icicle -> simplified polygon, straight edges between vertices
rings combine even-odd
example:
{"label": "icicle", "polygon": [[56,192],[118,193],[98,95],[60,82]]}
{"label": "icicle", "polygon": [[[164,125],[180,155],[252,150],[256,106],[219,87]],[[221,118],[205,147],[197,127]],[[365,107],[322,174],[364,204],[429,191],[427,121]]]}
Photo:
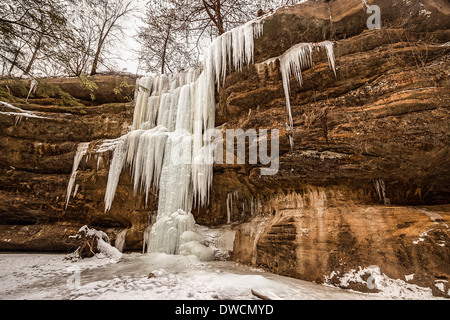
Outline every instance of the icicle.
{"label": "icicle", "polygon": [[254,60],[254,29],[253,22],[251,21],[247,23],[241,28],[243,29],[243,33],[245,49],[244,51],[245,55],[245,62],[248,64],[253,64]]}
{"label": "icicle", "polygon": [[213,174],[214,152],[216,145],[212,143],[201,148],[196,155],[193,161],[192,174],[195,180],[194,195],[197,201],[197,205],[204,206],[208,204],[210,195],[210,190],[212,183]]}
{"label": "icicle", "polygon": [[125,246],[126,236],[128,229],[123,229],[117,236],[114,245],[120,252],[123,252],[123,250]]}
{"label": "icicle", "polygon": [[142,129],[138,129],[133,131],[132,131],[127,134],[127,154],[126,163],[132,168],[134,167],[134,163],[140,136],[146,131]]}
{"label": "icicle", "polygon": [[65,208],[66,210],[67,208],[72,190],[76,177],[78,171],[78,167],[89,146],[89,142],[84,142],[86,143],[80,143],[77,148],[76,154],[74,158],[73,166],[67,189]]}
{"label": "icicle", "polygon": [[72,195],[73,199],[75,197],[77,193],[79,188],[79,184],[76,184],[75,189],[74,187],[73,197]]}
{"label": "icicle", "polygon": [[136,91],[138,92],[136,98],[136,103],[134,112],[133,117],[133,121],[132,130],[138,129],[147,117],[147,113],[148,111],[147,106],[151,88],[152,86],[152,78],[142,78],[137,81],[137,86]]}
{"label": "icicle", "polygon": [[228,224],[231,223],[232,209],[233,204],[232,193],[227,193],[227,222]]}
{"label": "icicle", "polygon": [[380,199],[380,202],[382,199],[385,205],[391,204],[390,203],[390,199],[386,197],[385,190],[386,190],[385,183],[383,179],[377,179],[379,180],[374,180],[374,185],[378,195]]}
{"label": "icicle", "polygon": [[241,26],[232,30],[232,39],[233,65],[236,70],[240,71],[242,70],[244,54],[245,52],[244,41],[245,39],[244,30]]}
{"label": "icicle", "polygon": [[108,176],[108,180],[105,195],[105,212],[110,210],[115,194],[122,169],[126,159],[127,141],[127,135],[121,138],[119,142],[116,146],[113,155],[112,161],[110,167]]}
{"label": "icicle", "polygon": [[222,67],[220,76],[223,84],[225,81],[227,69],[227,66],[231,66],[231,56],[232,34],[229,30],[221,36],[222,40],[221,45],[222,45],[221,50],[221,54],[222,58],[221,65]]}
{"label": "icicle", "polygon": [[171,99],[172,97],[170,93],[166,93],[161,96],[161,99],[159,107],[157,125],[159,126],[163,126],[167,128],[169,125],[170,111],[170,107]]}
{"label": "icicle", "polygon": [[148,194],[152,186],[156,190],[157,190],[165,152],[165,145],[166,143],[168,130],[163,126],[157,126],[155,128],[145,131],[140,135],[136,155],[134,161],[134,165],[132,170],[132,174],[134,179],[134,189],[136,194],[138,190],[143,189],[146,194],[146,199],[148,198]]}
{"label": "icicle", "polygon": [[263,33],[263,20],[258,20],[253,23],[254,33],[254,37],[256,38],[260,37]]}
{"label": "icicle", "polygon": [[210,58],[214,60],[213,64],[214,63],[216,80],[215,81],[217,85],[217,90],[219,90],[220,85],[220,81],[222,74],[223,69],[225,69],[225,66],[222,66],[223,60],[223,56],[227,53],[222,51],[223,45],[222,47],[222,42],[224,37],[217,37],[213,42],[211,46],[212,50],[209,51],[209,53],[214,56]]}
{"label": "icicle", "polygon": [[192,130],[192,115],[191,111],[192,103],[191,94],[193,90],[192,89],[191,85],[184,85],[181,89],[178,102],[176,118],[176,123],[175,127],[179,130],[185,130],[190,133]]}
{"label": "icicle", "polygon": [[335,59],[333,49],[333,43],[329,41],[325,41],[317,44],[311,43],[300,43],[292,47],[283,54],[280,58],[280,71],[282,75],[283,86],[286,100],[286,105],[289,123],[288,124],[289,138],[291,149],[294,145],[294,134],[292,113],[290,101],[290,77],[292,74],[299,83],[301,87],[303,85],[302,70],[303,69],[313,66],[312,55],[313,49],[316,48],[325,47],[330,67],[336,76]]}
{"label": "icicle", "polygon": [[177,113],[179,98],[181,88],[177,88],[172,92],[171,93],[171,97],[169,109],[169,113],[167,126],[166,126],[169,131],[171,131],[175,130]]}
{"label": "icicle", "polygon": [[[157,126],[156,125],[156,124],[158,113],[158,107],[160,103],[160,96],[150,96],[147,101],[147,107],[148,111],[147,112],[147,116],[144,120],[149,123],[151,127]],[[138,127],[141,128],[143,127]]]}
{"label": "icicle", "polygon": [[163,74],[158,77],[157,76],[158,85],[156,93],[157,95],[161,95],[169,91],[170,84],[169,83],[169,79],[167,75],[165,74]]}
{"label": "icicle", "polygon": [[102,156],[98,156],[97,161],[97,170],[99,169],[103,161],[103,157]]}
{"label": "icicle", "polygon": [[321,45],[319,46],[325,47],[330,67],[333,71],[335,75],[336,78],[337,76],[335,64],[335,57],[333,47],[333,43],[330,41],[325,41],[318,44]]}

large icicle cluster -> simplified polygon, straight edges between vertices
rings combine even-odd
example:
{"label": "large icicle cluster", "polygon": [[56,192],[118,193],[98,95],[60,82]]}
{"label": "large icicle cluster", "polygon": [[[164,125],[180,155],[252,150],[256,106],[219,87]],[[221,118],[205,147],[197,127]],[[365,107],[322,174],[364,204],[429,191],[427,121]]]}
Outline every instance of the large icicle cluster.
{"label": "large icicle cluster", "polygon": [[[189,254],[194,252],[203,258],[211,256],[211,252],[192,236],[196,224],[191,213],[193,206],[205,206],[209,201],[213,172],[213,158],[217,142],[213,141],[210,129],[214,129],[216,105],[215,92],[224,81],[228,70],[233,69],[240,71],[245,64],[252,64],[254,60],[254,38],[260,36],[263,30],[263,19],[251,21],[216,38],[207,49],[202,69],[192,69],[175,74],[146,77],[137,80],[135,99],[136,103],[130,132],[118,139],[108,142],[107,148],[114,147],[105,196],[105,212],[111,209],[121,172],[125,167],[129,168],[132,176],[135,194],[141,192],[145,194],[146,203],[150,192],[158,193],[158,213],[153,227],[145,232],[143,247],[152,252],[157,252]],[[293,144],[293,122],[289,97],[290,89],[290,76],[293,75],[302,85],[302,69],[312,66],[312,54],[314,49],[325,47],[330,66],[336,74],[332,42],[326,41],[319,43],[301,43],[291,48],[279,57],[289,121],[291,148]],[[67,204],[75,179],[78,165],[87,148],[86,144],[81,144],[74,161],[74,168],[68,187]],[[228,220],[231,220],[231,211],[228,207]]]}
{"label": "large icicle cluster", "polygon": [[[262,20],[256,20],[234,29],[215,39],[206,52],[203,68],[184,71],[175,74],[141,78],[137,82],[136,103],[131,131],[120,139],[116,145],[110,167],[105,197],[105,211],[110,210],[122,170],[126,167],[130,167],[135,193],[142,192],[146,195],[146,202],[151,191],[158,194],[158,212],[156,222],[146,238],[148,250],[169,253],[178,253],[181,233],[193,230],[195,223],[190,212],[194,204],[201,206],[208,204],[213,174],[213,152],[215,145],[207,131],[214,128],[216,107],[215,96],[216,86],[223,82],[229,67],[240,71],[244,64],[253,64],[254,38],[262,34]],[[200,246],[191,244],[188,251],[185,244],[183,252],[193,251],[202,252],[203,257],[208,256]]]}

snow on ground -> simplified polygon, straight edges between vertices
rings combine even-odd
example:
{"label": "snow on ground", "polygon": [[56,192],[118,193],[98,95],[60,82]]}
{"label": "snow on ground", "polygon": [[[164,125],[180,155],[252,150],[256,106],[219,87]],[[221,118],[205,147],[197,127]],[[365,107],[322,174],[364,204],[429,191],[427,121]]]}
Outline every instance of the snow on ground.
{"label": "snow on ground", "polygon": [[[353,269],[341,276],[339,271],[335,272],[332,272],[330,276],[325,276],[325,282],[328,283],[335,275],[339,276],[340,288],[347,288],[352,283],[359,283],[365,285],[370,289],[375,289],[381,291],[382,296],[387,299],[414,299],[419,300],[434,299],[431,288],[425,287],[421,287],[417,285],[408,283],[400,279],[392,279],[382,273],[379,267],[374,265],[366,268]],[[406,281],[412,280],[414,275],[406,275],[405,278]],[[368,277],[365,281],[362,277]],[[443,286],[441,291],[445,292]]]}
{"label": "snow on ground", "polygon": [[132,299],[173,300],[192,299],[201,300],[220,299],[239,300],[258,299],[250,293],[252,289],[259,293],[274,299],[292,300],[315,299],[381,299],[386,298],[381,294],[364,294],[317,284],[272,274],[262,270],[240,265],[229,261],[200,262],[195,256],[181,256],[158,253],[148,254],[124,254],[124,258],[118,262],[107,258],[101,259],[94,257],[75,262],[65,259],[66,255],[56,254],[5,253],[0,255],[0,299],[90,299],[94,300],[113,299]]}

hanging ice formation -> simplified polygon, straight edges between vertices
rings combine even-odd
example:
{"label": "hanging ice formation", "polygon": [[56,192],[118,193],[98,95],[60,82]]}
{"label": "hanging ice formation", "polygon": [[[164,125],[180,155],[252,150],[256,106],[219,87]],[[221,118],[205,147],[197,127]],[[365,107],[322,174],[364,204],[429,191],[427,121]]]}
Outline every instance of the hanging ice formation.
{"label": "hanging ice formation", "polygon": [[[254,38],[261,36],[263,29],[263,19],[252,21],[225,33],[215,39],[207,49],[202,69],[192,69],[174,74],[140,78],[137,82],[135,97],[136,103],[130,132],[108,144],[108,148],[114,146],[105,195],[105,211],[110,210],[122,170],[128,166],[132,176],[135,194],[143,191],[147,203],[150,192],[158,193],[158,214],[152,228],[145,232],[143,247],[152,252],[194,254],[204,259],[211,256],[211,252],[191,236],[196,224],[191,212],[194,205],[201,206],[208,204],[213,175],[213,159],[216,142],[210,140],[208,130],[214,128],[216,107],[215,92],[224,81],[228,69],[242,70],[243,66],[254,62]],[[289,81],[292,74],[302,84],[302,69],[312,66],[312,55],[313,49],[325,48],[330,66],[336,74],[332,42],[326,41],[319,43],[301,43],[288,50],[279,58],[289,120],[290,142],[293,148],[293,122],[289,97],[290,87]],[[66,206],[69,200],[79,163],[86,151],[87,145],[81,144],[75,157],[73,170],[67,191]],[[231,207],[227,218],[231,221]]]}
{"label": "hanging ice formation", "polygon": [[181,251],[194,253],[204,258],[212,255],[205,247],[188,240],[193,237],[180,237],[183,233],[194,230],[195,222],[190,212],[194,205],[203,206],[209,202],[210,190],[213,174],[213,151],[216,145],[208,139],[207,131],[214,128],[216,107],[215,90],[225,79],[227,70],[230,66],[237,70],[241,70],[244,64],[253,64],[254,38],[262,34],[262,20],[255,20],[225,33],[214,40],[207,50],[202,70],[193,69],[174,74],[142,78],[137,80],[136,102],[131,131],[120,139],[115,148],[111,162],[105,196],[105,211],[110,210],[121,173],[124,167],[130,168],[135,194],[142,191],[147,202],[150,191],[158,194],[158,211],[156,220],[149,234],[145,235],[148,251],[176,254]]}
{"label": "hanging ice formation", "polygon": [[301,85],[303,84],[302,73],[302,69],[308,68],[313,66],[312,54],[314,49],[320,50],[321,47],[324,47],[326,51],[330,67],[336,76],[335,61],[333,48],[333,44],[330,40],[318,43],[300,43],[292,47],[283,54],[280,58],[280,69],[282,76],[283,85],[286,101],[286,108],[287,108],[289,124],[288,125],[290,133],[289,137],[291,149],[294,145],[294,140],[293,121],[290,100],[290,77],[292,74]]}
{"label": "hanging ice formation", "polygon": [[125,246],[126,236],[126,232],[127,234],[128,229],[124,229],[118,233],[116,238],[114,246],[122,253]]}
{"label": "hanging ice formation", "polygon": [[[66,198],[65,206],[66,210],[69,202],[72,191],[78,171],[78,167],[80,163],[82,158],[85,154],[86,153],[89,146],[89,142],[83,142],[78,145],[76,154],[74,158],[74,161],[71,175],[68,184]],[[75,196],[78,189],[77,187],[74,192],[74,196]]]}

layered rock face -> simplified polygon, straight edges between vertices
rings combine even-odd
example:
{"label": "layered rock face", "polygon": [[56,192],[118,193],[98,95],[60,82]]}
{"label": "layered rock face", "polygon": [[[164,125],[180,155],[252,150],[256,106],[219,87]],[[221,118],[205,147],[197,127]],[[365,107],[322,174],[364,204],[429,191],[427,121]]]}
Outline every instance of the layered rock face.
{"label": "layered rock face", "polygon": [[[405,280],[405,275],[415,274],[411,283],[429,287],[438,295],[448,294],[450,277],[449,222],[450,217],[449,126],[450,87],[449,74],[450,6],[446,0],[410,1],[397,0],[385,1],[334,0],[314,1],[280,9],[266,18],[263,35],[255,41],[255,64],[228,75],[217,96],[218,106],[215,123],[219,129],[278,129],[280,133],[280,162],[278,174],[268,176],[260,175],[260,165],[215,165],[210,205],[193,211],[197,223],[216,228],[230,221],[235,231],[233,260],[264,267],[274,272],[312,281],[339,284],[339,276],[352,270],[377,265],[386,276]],[[125,133],[132,120],[133,105],[123,103],[69,110],[51,106],[22,106],[43,118],[23,117],[20,122],[10,115],[0,114],[1,173],[0,178],[0,250],[70,250],[69,237],[85,224],[101,229],[114,236],[119,230],[128,229],[125,248],[129,250],[141,250],[143,232],[151,223],[151,215],[156,209],[155,197],[150,196],[146,207],[143,195],[134,195],[129,176],[124,169],[111,211],[105,214],[103,202],[111,152],[97,152],[103,139],[114,139]],[[288,119],[281,75],[279,57],[294,44],[319,41],[333,40],[336,60],[336,76],[329,67],[325,50],[313,51],[313,67],[302,70],[303,82],[301,86],[293,77],[290,82],[294,146],[289,145]],[[94,140],[82,162],[76,179],[77,191],[65,210],[66,190],[77,144]],[[378,4],[381,10],[381,30],[368,30],[366,23],[371,14],[366,12],[366,5]],[[444,291],[435,286],[437,280],[444,285]]]}
{"label": "layered rock face", "polygon": [[[449,129],[450,83],[448,78],[449,66],[449,22],[450,6],[445,1],[384,1],[380,3],[382,30],[367,30],[366,20],[369,16],[359,1],[309,1],[301,5],[280,9],[266,21],[263,36],[256,43],[256,64],[229,76],[219,95],[218,125],[223,129],[280,129],[280,169],[275,176],[262,176],[258,165],[216,166],[212,191],[213,199],[210,208],[196,217],[199,223],[223,223],[227,221],[227,207],[231,206],[231,220],[236,222],[248,221],[236,226],[234,260],[266,267],[271,271],[323,283],[324,275],[377,265],[389,277],[405,280],[405,275],[416,274],[412,283],[434,288],[435,294],[444,294],[434,286],[435,281],[448,280],[450,274],[449,229]],[[303,85],[291,78],[291,101],[294,124],[294,148],[289,145],[288,119],[278,59],[289,47],[299,42],[317,42],[334,39],[337,75],[329,68],[326,52],[313,53],[314,67],[302,71]]]}
{"label": "layered rock face", "polygon": [[[86,224],[110,231],[113,239],[117,232],[132,225],[148,225],[147,216],[148,211],[140,201],[140,197],[133,197],[133,191],[124,178],[118,192],[119,204],[111,213],[104,214],[103,200],[108,173],[110,153],[106,147],[104,152],[94,153],[98,146],[95,141],[104,142],[124,134],[132,122],[133,104],[112,103],[99,106],[71,108],[54,106],[18,105],[24,109],[31,110],[24,116],[21,112],[11,115],[11,108],[3,106],[0,114],[1,134],[0,214],[1,250],[10,250],[70,251],[72,245],[68,236],[74,235],[81,226]],[[75,183],[78,185],[76,193],[65,209],[66,193],[78,143],[93,141],[86,155],[81,162]],[[136,247],[131,237],[129,243],[131,248]],[[140,234],[137,241],[143,238]]]}

